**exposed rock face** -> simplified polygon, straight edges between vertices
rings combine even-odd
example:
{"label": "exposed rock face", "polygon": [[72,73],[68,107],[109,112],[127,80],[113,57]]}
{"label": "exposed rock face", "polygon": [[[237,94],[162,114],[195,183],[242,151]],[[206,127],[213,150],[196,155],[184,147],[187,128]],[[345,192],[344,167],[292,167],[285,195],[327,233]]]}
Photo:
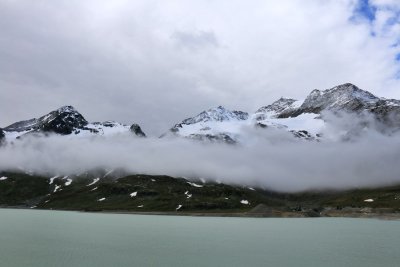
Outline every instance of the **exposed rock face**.
{"label": "exposed rock face", "polygon": [[345,112],[358,114],[363,113],[368,113],[374,116],[380,122],[387,126],[396,128],[400,127],[400,100],[380,98],[367,91],[363,90],[352,84],[348,83],[325,90],[314,90],[310,93],[302,104],[298,108],[290,109],[285,109],[276,115],[277,118],[285,118],[296,117],[303,114],[310,113],[320,114],[322,111]]}
{"label": "exposed rock face", "polygon": [[308,96],[299,109],[308,110],[314,110],[318,111],[328,109],[332,110],[336,110],[357,111],[366,108],[372,104],[376,103],[379,99],[379,98],[368,92],[360,89],[356,86],[347,82],[346,84],[340,85],[333,88],[321,91],[319,90],[313,90]]}
{"label": "exposed rock face", "polygon": [[295,102],[296,104],[297,100],[289,98],[280,98],[280,99],[276,101],[269,105],[260,108],[255,112],[257,121],[258,120],[262,120],[267,118],[268,117],[276,117],[277,115],[282,113],[291,111],[296,108]]}
{"label": "exposed rock face", "polygon": [[221,106],[218,106],[218,107],[210,109],[206,111],[201,112],[201,113],[194,117],[183,120],[181,124],[187,124],[185,125],[193,124],[201,122],[213,121],[217,121],[221,122],[223,121],[238,120],[245,120],[249,117],[248,113],[240,111],[232,111],[228,110]]}
{"label": "exposed rock face", "polygon": [[132,124],[130,127],[130,131],[134,133],[136,135],[140,137],[146,137],[145,133],[142,131],[141,127],[137,124]]}
{"label": "exposed rock face", "polygon": [[[220,106],[206,110],[193,117],[188,118],[176,124],[166,133],[161,136],[178,136],[190,139],[215,142],[222,142],[231,144],[251,141],[252,136],[256,138],[268,131],[280,131],[290,132],[294,137],[306,140],[323,140],[320,138],[327,138],[338,137],[325,132],[331,116],[323,111],[331,111],[335,114],[331,118],[340,117],[342,113],[355,114],[358,125],[345,126],[342,132],[347,136],[355,138],[365,129],[372,128],[390,134],[400,129],[400,100],[380,98],[349,83],[324,90],[313,90],[303,102],[290,98],[281,98],[271,104],[260,108],[252,115],[242,111],[232,111]],[[140,138],[146,136],[138,124],[126,125],[113,121],[89,123],[80,113],[71,106],[65,106],[41,117],[14,123],[0,131],[0,139],[6,140],[18,138],[26,134],[39,133],[55,133],[63,135],[89,136],[94,135],[110,135],[126,133],[132,133]]]}
{"label": "exposed rock face", "polygon": [[4,131],[0,128],[0,144],[4,141],[5,137],[5,135]]}
{"label": "exposed rock face", "polygon": [[295,109],[281,112],[277,117],[282,118],[295,117],[301,114],[308,113],[314,113],[318,114],[325,110],[335,111],[358,112],[367,111],[376,114],[388,113],[396,109],[400,106],[400,101],[396,100],[380,98],[367,91],[365,91],[350,83],[346,83],[326,90],[313,90],[307,97],[301,106]]}
{"label": "exposed rock face", "polygon": [[368,109],[379,121],[390,127],[399,128],[400,126],[400,102],[399,100],[389,99],[380,99],[380,100],[375,103],[375,104],[370,106]]}
{"label": "exposed rock face", "polygon": [[208,134],[191,134],[186,137],[188,138],[202,141],[221,142],[229,144],[233,144],[237,143],[237,141],[233,139],[233,138],[226,134],[220,133],[221,134],[216,134],[212,135]]}
{"label": "exposed rock face", "polygon": [[52,132],[60,134],[65,135],[71,134],[74,130],[79,129],[85,127],[88,123],[82,115],[71,106],[64,106],[48,114],[37,119],[32,119],[18,122],[4,128],[5,131],[13,131],[18,132],[31,131],[35,131]]}
{"label": "exposed rock face", "polygon": [[305,130],[301,130],[297,131],[291,130],[290,132],[296,137],[298,138],[313,141],[311,140],[316,140],[316,138],[311,134],[307,131]]}
{"label": "exposed rock face", "polygon": [[[336,138],[343,138],[342,134],[346,136],[357,136],[357,132],[369,127],[381,128],[389,133],[400,129],[400,101],[398,100],[380,98],[350,83],[346,83],[326,90],[313,90],[303,102],[290,98],[281,98],[269,105],[260,108],[250,116],[245,112],[227,110],[221,106],[202,112],[196,116],[186,119],[169,130],[175,135],[200,140],[220,141],[228,143],[245,142],[251,138],[246,134],[251,133],[251,128],[268,131],[272,129],[290,132],[296,138],[312,141],[318,141],[329,136]],[[335,114],[346,113],[355,114],[360,127],[351,127],[347,129],[343,129],[345,133],[340,133],[329,135],[322,134],[329,123],[322,111],[331,111]]]}

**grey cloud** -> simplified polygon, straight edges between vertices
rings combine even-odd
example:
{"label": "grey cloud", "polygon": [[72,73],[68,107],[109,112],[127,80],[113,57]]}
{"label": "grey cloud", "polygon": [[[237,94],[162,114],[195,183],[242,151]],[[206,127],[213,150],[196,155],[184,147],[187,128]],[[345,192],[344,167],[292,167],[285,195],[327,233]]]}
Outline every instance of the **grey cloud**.
{"label": "grey cloud", "polygon": [[[393,79],[394,74],[398,72],[398,62],[392,60],[398,51],[390,45],[397,36],[395,30],[388,35],[370,36],[368,28],[375,25],[355,25],[348,21],[353,7],[341,1],[308,2],[298,1],[255,1],[251,3],[218,1],[207,2],[179,1],[175,5],[161,1],[38,1],[32,2],[0,1],[0,127],[5,126],[16,121],[42,115],[63,105],[74,105],[89,121],[114,120],[129,124],[135,122],[139,123],[147,133],[157,136],[179,121],[214,106],[221,105],[250,112],[275,100],[281,96],[302,98],[313,88],[327,88],[346,82],[352,82],[363,88],[386,97],[399,97],[399,80]],[[189,50],[177,49],[177,45]]]}
{"label": "grey cloud", "polygon": [[200,31],[193,33],[189,32],[177,31],[172,34],[172,38],[177,41],[178,45],[181,46],[188,48],[192,50],[196,50],[199,49],[203,47],[218,47],[219,45],[216,37],[214,33],[213,32],[205,31]]}

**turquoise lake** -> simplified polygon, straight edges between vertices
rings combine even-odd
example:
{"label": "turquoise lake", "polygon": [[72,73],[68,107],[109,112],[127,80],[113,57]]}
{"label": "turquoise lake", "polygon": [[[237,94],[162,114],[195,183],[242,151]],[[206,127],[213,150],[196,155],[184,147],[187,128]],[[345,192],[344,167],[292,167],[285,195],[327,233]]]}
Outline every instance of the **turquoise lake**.
{"label": "turquoise lake", "polygon": [[164,216],[90,213],[12,209],[0,209],[0,267],[94,266],[98,267],[133,266],[336,266],[400,266],[400,221],[391,221],[371,219],[323,218],[295,219],[277,218],[237,218],[215,217]]}

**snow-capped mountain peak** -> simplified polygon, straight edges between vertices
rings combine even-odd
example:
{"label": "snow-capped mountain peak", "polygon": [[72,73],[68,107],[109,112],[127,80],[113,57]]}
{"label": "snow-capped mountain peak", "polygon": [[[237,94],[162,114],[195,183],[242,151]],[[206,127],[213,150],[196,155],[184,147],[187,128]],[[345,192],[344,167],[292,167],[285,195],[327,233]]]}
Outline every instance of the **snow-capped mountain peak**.
{"label": "snow-capped mountain peak", "polygon": [[240,111],[231,111],[227,109],[222,106],[217,106],[219,107],[212,108],[202,112],[199,114],[191,118],[188,118],[182,121],[182,124],[193,124],[201,122],[214,121],[218,121],[223,122],[221,121],[240,120],[245,120],[249,117],[248,113]]}
{"label": "snow-capped mountain peak", "polygon": [[[384,122],[389,118],[393,118],[393,113],[398,115],[400,122],[400,101],[396,100],[388,100],[378,97],[367,91],[363,90],[352,84],[347,83],[324,90],[313,90],[304,101],[300,101],[290,98],[281,98],[269,105],[263,106],[250,116],[245,112],[240,112],[230,111],[220,106],[203,112],[196,116],[185,120],[180,123],[175,125],[171,130],[175,135],[203,140],[208,139],[213,141],[218,139],[218,136],[227,136],[234,141],[245,140],[250,137],[243,136],[251,132],[245,128],[258,126],[258,127],[266,130],[271,129],[276,129],[290,132],[293,136],[309,140],[313,140],[320,139],[326,129],[326,122],[320,114],[324,110],[348,112],[369,112],[375,115],[379,119]],[[220,140],[225,141],[222,137]],[[391,112],[391,116],[387,115]]]}
{"label": "snow-capped mountain peak", "polygon": [[53,132],[61,134],[71,134],[75,128],[80,128],[85,126],[89,123],[85,119],[74,107],[70,106],[64,106],[47,114],[37,119],[36,118],[28,120],[17,122],[8,126],[4,128],[5,131],[12,132],[25,132],[34,131]]}
{"label": "snow-capped mountain peak", "polygon": [[41,117],[14,123],[4,128],[4,132],[6,139],[11,140],[18,138],[24,135],[37,132],[50,133],[55,133],[63,135],[79,136],[98,135],[112,135],[126,132],[130,132],[141,137],[145,136],[139,125],[135,124],[131,126],[112,121],[90,123],[72,106],[68,105],[57,109]]}
{"label": "snow-capped mountain peak", "polygon": [[80,114],[74,107],[70,105],[66,105],[61,107],[54,111],[60,113],[66,113],[77,114],[81,115]]}
{"label": "snow-capped mountain peak", "polygon": [[303,103],[300,108],[303,109],[310,109],[319,110],[330,109],[332,110],[337,109],[352,110],[352,111],[366,107],[377,102],[377,101],[381,99],[367,91],[365,91],[350,83],[346,83],[332,88],[320,91],[316,89],[311,92],[307,97]]}
{"label": "snow-capped mountain peak", "polygon": [[39,128],[44,131],[49,131],[62,134],[70,134],[77,128],[81,128],[87,125],[88,123],[84,117],[72,106],[64,106],[48,114],[39,118],[40,125]]}
{"label": "snow-capped mountain peak", "polygon": [[[193,139],[216,141],[221,141],[229,143],[236,143],[235,136],[241,126],[248,120],[249,116],[248,112],[238,111],[232,111],[227,109],[222,106],[217,106],[219,107],[212,108],[202,112],[195,116],[184,120],[170,129],[170,132],[177,136],[181,136]],[[169,135],[168,133],[161,136]]]}
{"label": "snow-capped mountain peak", "polygon": [[[368,118],[376,119],[376,122],[392,131],[400,130],[400,100],[380,98],[367,91],[363,90],[352,84],[346,83],[329,89],[321,90],[314,89],[303,102],[290,98],[281,98],[271,104],[259,108],[255,113],[250,115],[246,112],[233,110],[220,106],[208,109],[173,126],[164,136],[176,136],[199,140],[218,141],[228,143],[245,142],[255,136],[262,136],[264,132],[273,129],[278,130],[278,134],[286,134],[280,131],[288,132],[298,138],[310,140],[321,140],[333,135],[329,132],[332,127],[328,127],[331,114],[325,114],[324,111],[333,111],[333,116],[340,116],[343,112],[352,113],[361,118],[366,114]],[[49,132],[71,136],[88,136],[99,135],[106,136],[127,133],[132,133],[140,138],[145,136],[139,125],[134,124],[130,126],[113,121],[98,122],[90,123],[72,106],[64,106],[41,117],[17,122],[0,130],[0,139],[11,140],[27,134],[38,132]]]}

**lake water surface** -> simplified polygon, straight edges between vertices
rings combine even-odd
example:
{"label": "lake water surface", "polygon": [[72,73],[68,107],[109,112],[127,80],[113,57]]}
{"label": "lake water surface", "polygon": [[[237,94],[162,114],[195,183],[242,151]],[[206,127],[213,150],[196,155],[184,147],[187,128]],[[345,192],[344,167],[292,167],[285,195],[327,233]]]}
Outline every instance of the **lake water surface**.
{"label": "lake water surface", "polygon": [[315,218],[305,219],[201,217],[101,214],[55,211],[0,209],[0,267],[94,266],[98,267],[137,266],[336,266],[400,266],[400,221],[389,221],[370,219]]}

